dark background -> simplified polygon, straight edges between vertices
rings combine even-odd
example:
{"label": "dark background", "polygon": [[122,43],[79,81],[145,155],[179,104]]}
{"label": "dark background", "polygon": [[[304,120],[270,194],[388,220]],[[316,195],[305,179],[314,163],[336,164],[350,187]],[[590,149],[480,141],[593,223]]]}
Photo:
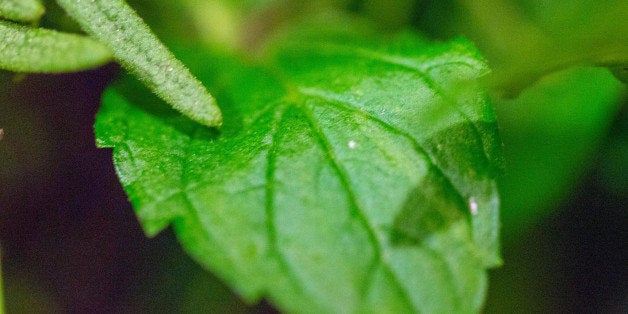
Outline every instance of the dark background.
{"label": "dark background", "polygon": [[[4,137],[0,144],[0,228],[6,308],[8,313],[55,312],[107,312],[164,311],[184,308],[186,302],[196,302],[201,309],[204,302],[220,311],[221,307],[231,310],[247,310],[244,306],[230,296],[224,286],[186,257],[170,231],[150,240],[144,236],[115,173],[110,149],[96,149],[93,127],[102,89],[119,70],[114,64],[101,69],[77,74],[52,75],[27,75],[1,93],[0,125],[4,130]],[[192,289],[191,284],[203,284],[207,295],[185,295]]]}

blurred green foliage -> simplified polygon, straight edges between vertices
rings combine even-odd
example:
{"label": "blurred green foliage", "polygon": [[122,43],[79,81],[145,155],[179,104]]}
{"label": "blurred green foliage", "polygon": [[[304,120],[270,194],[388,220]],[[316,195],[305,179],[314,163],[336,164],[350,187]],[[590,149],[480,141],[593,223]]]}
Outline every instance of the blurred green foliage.
{"label": "blurred green foliage", "polygon": [[500,181],[500,187],[504,241],[515,241],[522,228],[529,228],[550,214],[551,209],[559,206],[561,202],[576,185],[595,153],[618,111],[624,86],[605,69],[597,68],[575,68],[546,76],[522,92],[517,99],[501,100],[496,103],[504,147],[506,169]]}

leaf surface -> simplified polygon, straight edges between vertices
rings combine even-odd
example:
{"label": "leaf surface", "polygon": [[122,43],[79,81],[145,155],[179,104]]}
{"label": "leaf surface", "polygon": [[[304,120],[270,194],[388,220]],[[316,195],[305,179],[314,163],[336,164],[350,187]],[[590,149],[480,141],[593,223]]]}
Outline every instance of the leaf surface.
{"label": "leaf surface", "polygon": [[496,127],[491,107],[475,80],[488,70],[472,46],[462,39],[442,44],[428,43],[412,35],[403,35],[390,42],[371,42],[350,38],[303,37],[285,41],[274,51],[272,61],[262,67],[232,60],[193,54],[185,60],[214,91],[224,106],[225,127],[219,132],[195,124],[167,108],[129,77],[106,92],[96,126],[99,147],[114,147],[114,160],[120,178],[148,235],[154,235],[171,223],[184,247],[201,263],[214,271],[251,303],[265,296],[282,309],[295,312],[479,312],[487,285],[485,269],[500,263],[498,249],[498,203],[494,175],[497,146]]}
{"label": "leaf surface", "polygon": [[87,37],[79,35],[38,28],[32,28],[5,21],[0,21],[0,69],[18,72],[30,72],[51,73],[83,70],[103,65],[111,60],[112,56],[108,48],[96,41]]}

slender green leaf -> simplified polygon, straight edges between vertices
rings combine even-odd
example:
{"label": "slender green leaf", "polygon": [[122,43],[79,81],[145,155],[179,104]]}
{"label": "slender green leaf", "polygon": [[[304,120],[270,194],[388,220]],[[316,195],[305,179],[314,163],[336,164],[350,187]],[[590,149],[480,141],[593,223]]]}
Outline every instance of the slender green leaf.
{"label": "slender green leaf", "polygon": [[56,0],[80,25],[83,29],[103,42],[112,50],[117,60],[128,70],[134,74],[141,80],[154,92],[176,109],[190,118],[202,124],[209,126],[220,126],[222,122],[221,112],[212,96],[197,79],[193,77],[187,68],[172,55],[169,51],[149,29],[142,19],[122,0],[93,0],[89,1],[71,0]]}
{"label": "slender green leaf", "polygon": [[200,262],[214,271],[251,303],[265,296],[284,310],[296,312],[395,312],[458,313],[480,311],[486,287],[486,268],[500,264],[498,249],[498,201],[494,178],[494,160],[497,147],[495,121],[486,97],[474,81],[488,70],[468,41],[461,40],[435,45],[407,35],[386,44],[347,38],[323,38],[300,37],[277,48],[272,63],[262,68],[227,59],[192,54],[204,81],[214,87],[221,102],[225,104],[225,126],[220,132],[198,126],[164,107],[159,100],[128,78],[106,91],[96,126],[99,147],[114,147],[114,159],[120,178],[148,235],[154,235],[171,223],[185,248]]}
{"label": "slender green leaf", "polygon": [[45,9],[39,0],[2,0],[0,3],[0,18],[14,21],[19,22],[31,22],[39,20],[44,13]]}
{"label": "slender green leaf", "polygon": [[112,56],[108,48],[96,41],[87,37],[79,35],[38,28],[32,28],[0,20],[0,69],[18,72],[40,72],[49,73],[75,71],[87,69],[103,65],[111,60]]}

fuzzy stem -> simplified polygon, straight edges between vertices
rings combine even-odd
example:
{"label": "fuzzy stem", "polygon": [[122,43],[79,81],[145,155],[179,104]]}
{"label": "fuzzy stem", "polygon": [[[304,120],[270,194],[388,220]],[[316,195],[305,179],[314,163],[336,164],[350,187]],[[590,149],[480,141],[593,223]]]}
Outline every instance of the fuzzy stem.
{"label": "fuzzy stem", "polygon": [[118,62],[129,71],[135,75],[155,93],[177,110],[193,120],[210,127],[219,127],[222,123],[222,115],[213,97],[182,63],[178,61],[126,2],[122,0],[57,0],[58,4],[68,12],[81,26],[85,31],[101,41],[111,49]]}

